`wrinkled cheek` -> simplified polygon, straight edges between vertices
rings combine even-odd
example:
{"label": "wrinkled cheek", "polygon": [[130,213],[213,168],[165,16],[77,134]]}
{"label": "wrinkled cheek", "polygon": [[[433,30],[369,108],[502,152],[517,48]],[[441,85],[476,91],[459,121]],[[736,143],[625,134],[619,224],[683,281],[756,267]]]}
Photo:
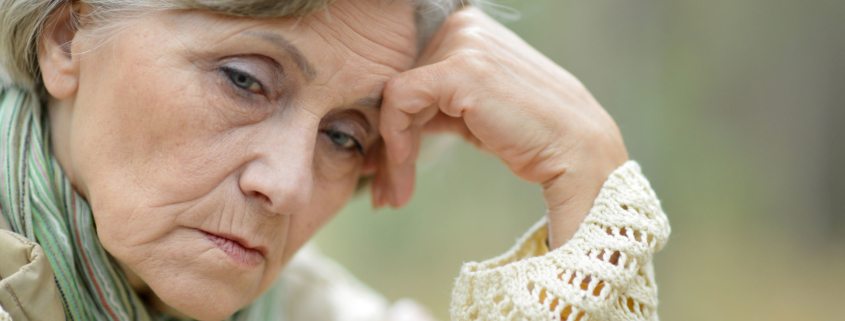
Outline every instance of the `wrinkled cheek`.
{"label": "wrinkled cheek", "polygon": [[335,185],[332,187],[346,187],[350,184],[354,187],[360,175],[364,162],[362,157],[344,152],[336,150],[326,138],[323,138],[321,133],[315,148],[314,166],[315,178],[320,184]]}
{"label": "wrinkled cheek", "polygon": [[347,179],[340,181],[322,181],[318,179],[315,186],[313,197],[308,207],[301,213],[295,214],[291,216],[289,232],[287,236],[287,243],[284,250],[283,265],[287,264],[292,256],[306,243],[342,209],[350,199],[357,183],[357,179]]}
{"label": "wrinkled cheek", "polygon": [[330,213],[325,220],[327,220],[334,216],[353,196],[359,182],[361,169],[360,165],[356,165],[354,168],[344,169],[346,174],[335,177],[323,175],[317,175],[315,189],[312,199],[312,203],[319,205],[323,205],[319,208],[320,212]]}

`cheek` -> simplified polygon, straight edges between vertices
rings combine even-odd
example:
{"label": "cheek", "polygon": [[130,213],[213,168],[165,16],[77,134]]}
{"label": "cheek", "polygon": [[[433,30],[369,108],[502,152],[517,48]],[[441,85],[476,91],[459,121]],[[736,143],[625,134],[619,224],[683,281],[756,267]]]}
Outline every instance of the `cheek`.
{"label": "cheek", "polygon": [[319,183],[342,185],[341,190],[345,190],[346,185],[351,181],[356,181],[359,177],[364,162],[362,157],[355,151],[346,151],[338,149],[327,135],[320,133],[317,137],[314,160],[315,180]]}
{"label": "cheek", "polygon": [[[115,189],[123,195],[146,199],[152,203],[162,203],[199,195],[211,188],[238,164],[239,151],[244,145],[238,143],[239,138],[227,136],[226,119],[214,102],[220,101],[219,91],[213,90],[201,72],[168,64],[139,53],[127,52],[119,62],[106,60],[105,66],[89,66],[88,70],[84,70],[73,118],[71,146],[71,166],[78,175],[83,192]],[[129,201],[124,198],[117,198],[124,202]]]}
{"label": "cheek", "polygon": [[329,181],[321,179],[316,179],[313,197],[309,207],[299,215],[295,215],[291,217],[291,226],[288,236],[288,242],[284,251],[285,255],[283,262],[287,263],[292,255],[302,247],[314,234],[334,217],[346,204],[354,193],[358,177],[355,175],[354,179],[350,178],[339,181]]}
{"label": "cheek", "polygon": [[[169,244],[165,237],[176,227],[179,213],[189,210],[195,200],[211,195],[240,163],[244,137],[232,135],[225,127],[224,118],[219,109],[211,108],[221,98],[202,81],[202,73],[185,68],[177,68],[134,51],[122,51],[118,44],[114,54],[93,54],[82,67],[79,92],[74,106],[71,128],[69,169],[75,178],[74,185],[88,200],[95,215],[99,236],[109,252],[125,260],[136,261],[156,254],[143,252],[152,249],[168,251],[148,246],[155,243]],[[120,60],[111,60],[110,56],[119,56]],[[111,49],[96,52],[112,53]]]}

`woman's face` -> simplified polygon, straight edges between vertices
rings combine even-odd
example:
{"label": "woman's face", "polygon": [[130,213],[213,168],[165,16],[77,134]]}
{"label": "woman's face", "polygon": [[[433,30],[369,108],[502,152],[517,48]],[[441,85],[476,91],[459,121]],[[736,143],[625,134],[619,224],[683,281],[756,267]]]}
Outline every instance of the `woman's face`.
{"label": "woman's face", "polygon": [[157,13],[128,21],[106,42],[84,40],[85,29],[79,31],[71,48],[79,62],[76,94],[50,111],[55,132],[68,135],[54,139],[63,166],[76,187],[91,203],[101,242],[110,254],[146,282],[162,301],[190,316],[205,319],[222,319],[253,300],[272,283],[283,265],[350,197],[369,160],[365,156],[378,143],[378,109],[382,86],[392,76],[411,67],[416,53],[413,8],[404,1],[336,1],[329,10],[298,19],[242,19],[192,11]]}

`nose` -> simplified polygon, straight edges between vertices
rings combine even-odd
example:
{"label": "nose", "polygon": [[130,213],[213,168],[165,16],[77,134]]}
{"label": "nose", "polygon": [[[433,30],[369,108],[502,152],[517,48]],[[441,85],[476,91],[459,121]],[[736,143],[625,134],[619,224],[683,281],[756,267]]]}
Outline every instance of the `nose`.
{"label": "nose", "polygon": [[247,163],[239,179],[239,187],[246,197],[260,204],[269,213],[281,215],[289,215],[299,212],[311,202],[314,181],[313,168],[313,155],[316,134],[307,134],[305,130],[299,130],[298,134],[288,130],[283,133],[278,132],[271,134],[278,139],[269,139],[260,144],[256,145],[254,152],[257,157]]}

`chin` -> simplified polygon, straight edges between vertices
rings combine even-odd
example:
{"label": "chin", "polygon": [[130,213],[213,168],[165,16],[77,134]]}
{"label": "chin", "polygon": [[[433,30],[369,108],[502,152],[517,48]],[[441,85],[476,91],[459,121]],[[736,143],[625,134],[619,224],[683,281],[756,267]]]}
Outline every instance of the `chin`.
{"label": "chin", "polygon": [[168,246],[170,252],[163,249],[155,252],[159,256],[138,263],[133,269],[163,305],[191,318],[199,320],[224,320],[256,299],[265,287],[268,266],[264,263],[247,268],[237,265],[224,253],[203,239],[191,238],[192,242],[182,243],[169,243],[176,246]]}
{"label": "chin", "polygon": [[197,280],[200,282],[186,282],[182,280],[169,283],[158,289],[151,285],[151,289],[166,307],[174,310],[180,314],[197,320],[208,321],[214,321],[226,319],[236,312],[244,307],[256,297],[237,290],[219,281]]}

